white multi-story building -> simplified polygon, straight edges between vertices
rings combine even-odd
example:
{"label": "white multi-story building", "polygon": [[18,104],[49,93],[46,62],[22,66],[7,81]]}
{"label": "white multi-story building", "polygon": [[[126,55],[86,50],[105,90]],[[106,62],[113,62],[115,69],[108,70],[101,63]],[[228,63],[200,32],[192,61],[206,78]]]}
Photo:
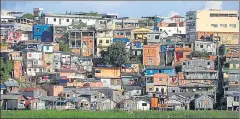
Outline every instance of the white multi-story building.
{"label": "white multi-story building", "polygon": [[203,52],[204,51],[210,54],[211,55],[216,55],[216,47],[217,49],[216,43],[215,43],[211,41],[196,41],[195,40],[194,45],[195,43],[194,50],[197,51]]}
{"label": "white multi-story building", "polygon": [[23,54],[24,64],[23,66],[25,70],[27,75],[30,76],[36,76],[37,74],[38,73],[43,71],[43,65],[42,52],[38,51],[24,51]]}
{"label": "white multi-story building", "polygon": [[174,16],[169,18],[167,17],[159,17],[163,19],[164,20],[159,23],[158,24],[159,30],[161,31],[165,31],[168,35],[169,36],[173,36],[175,34],[186,34],[186,29],[185,25],[186,26],[184,17],[178,16],[180,15],[176,15]]}
{"label": "white multi-story building", "polygon": [[78,21],[82,21],[82,22],[87,24],[88,25],[93,25],[95,24],[97,19],[102,17],[100,16],[92,16],[76,15],[69,15],[55,14],[45,13],[41,18],[41,23],[46,24],[52,24],[58,26],[68,26],[72,24],[73,22]]}

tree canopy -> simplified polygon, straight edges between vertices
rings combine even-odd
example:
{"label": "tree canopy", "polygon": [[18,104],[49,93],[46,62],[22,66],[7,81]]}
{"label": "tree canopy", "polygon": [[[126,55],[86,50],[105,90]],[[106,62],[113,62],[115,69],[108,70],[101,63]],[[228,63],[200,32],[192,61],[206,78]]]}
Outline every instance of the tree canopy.
{"label": "tree canopy", "polygon": [[32,14],[28,13],[27,13],[23,15],[23,18],[29,19],[33,19],[34,18]]}
{"label": "tree canopy", "polygon": [[70,50],[68,43],[63,42],[65,41],[60,41],[59,44],[60,51],[67,52],[71,52],[71,48]]}
{"label": "tree canopy", "polygon": [[88,24],[81,22],[83,21],[75,21],[69,26],[72,26],[73,29],[81,29],[82,27],[86,27],[87,25]]}
{"label": "tree canopy", "polygon": [[103,63],[105,64],[114,66],[119,67],[127,61],[129,54],[126,50],[125,48],[125,44],[123,43],[121,43],[117,42],[119,43],[114,43],[109,46],[106,52],[103,52]]}
{"label": "tree canopy", "polygon": [[5,81],[9,79],[10,77],[10,75],[13,69],[13,66],[12,61],[8,60],[6,61],[5,62],[1,56],[0,61],[0,71],[1,73],[0,74],[1,78],[0,79],[1,81]]}

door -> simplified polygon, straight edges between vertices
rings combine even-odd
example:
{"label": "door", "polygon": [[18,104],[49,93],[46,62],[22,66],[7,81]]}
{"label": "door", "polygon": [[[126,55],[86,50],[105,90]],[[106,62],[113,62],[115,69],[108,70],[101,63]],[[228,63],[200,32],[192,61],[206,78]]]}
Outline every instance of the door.
{"label": "door", "polygon": [[61,25],[61,17],[59,20],[59,24]]}

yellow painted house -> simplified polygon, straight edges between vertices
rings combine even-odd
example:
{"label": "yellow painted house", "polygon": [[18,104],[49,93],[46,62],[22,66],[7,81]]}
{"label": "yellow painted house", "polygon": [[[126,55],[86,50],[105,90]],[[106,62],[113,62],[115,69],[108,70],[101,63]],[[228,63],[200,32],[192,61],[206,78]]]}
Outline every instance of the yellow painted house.
{"label": "yellow painted house", "polygon": [[120,68],[106,67],[95,67],[95,77],[102,78],[120,78]]}
{"label": "yellow painted house", "polygon": [[151,30],[147,28],[137,28],[133,30],[132,31],[132,32],[134,36],[133,40],[134,38],[136,40],[141,39],[146,40],[147,38],[147,33],[151,32],[153,30]]}

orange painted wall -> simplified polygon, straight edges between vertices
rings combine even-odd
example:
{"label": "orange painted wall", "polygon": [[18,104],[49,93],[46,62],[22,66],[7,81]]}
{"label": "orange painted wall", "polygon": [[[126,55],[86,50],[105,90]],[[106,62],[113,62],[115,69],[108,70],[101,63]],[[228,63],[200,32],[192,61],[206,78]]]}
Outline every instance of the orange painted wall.
{"label": "orange painted wall", "polygon": [[8,48],[8,46],[6,45],[0,45],[2,51],[3,50],[7,50]]}
{"label": "orange painted wall", "polygon": [[[178,82],[176,78],[176,81],[174,83],[172,82],[171,77],[170,78],[167,74],[159,73],[158,74],[154,74],[154,85],[163,85],[174,86],[178,86]],[[161,77],[162,81],[159,80]]]}
{"label": "orange painted wall", "polygon": [[80,49],[78,48],[72,48],[71,50],[73,53],[80,54]]}
{"label": "orange painted wall", "polygon": [[14,78],[20,79],[22,70],[21,68],[22,66],[21,65],[21,61],[20,61],[14,60],[16,61],[13,61],[14,66],[13,64],[14,76]]}
{"label": "orange painted wall", "polygon": [[[160,63],[160,54],[159,56],[160,49],[160,45],[144,45],[143,48],[143,65],[159,65]],[[152,63],[149,63],[149,59],[153,60],[152,61]]]}
{"label": "orange painted wall", "polygon": [[[102,77],[115,78],[119,78],[120,76],[120,68],[107,68],[103,67],[105,68],[100,67],[96,67],[98,68],[95,68],[95,76],[98,77]],[[100,73],[96,73],[96,70],[100,70],[102,72]]]}
{"label": "orange painted wall", "polygon": [[83,46],[85,43],[88,49],[87,50],[83,48],[82,49],[82,56],[91,56],[93,52],[92,52],[94,47],[93,44],[93,37],[89,36],[83,36],[82,38]]}
{"label": "orange painted wall", "polygon": [[[159,74],[154,74],[154,85],[168,85],[168,81],[169,77],[167,74],[157,73]],[[159,80],[161,77],[162,81]]]}

